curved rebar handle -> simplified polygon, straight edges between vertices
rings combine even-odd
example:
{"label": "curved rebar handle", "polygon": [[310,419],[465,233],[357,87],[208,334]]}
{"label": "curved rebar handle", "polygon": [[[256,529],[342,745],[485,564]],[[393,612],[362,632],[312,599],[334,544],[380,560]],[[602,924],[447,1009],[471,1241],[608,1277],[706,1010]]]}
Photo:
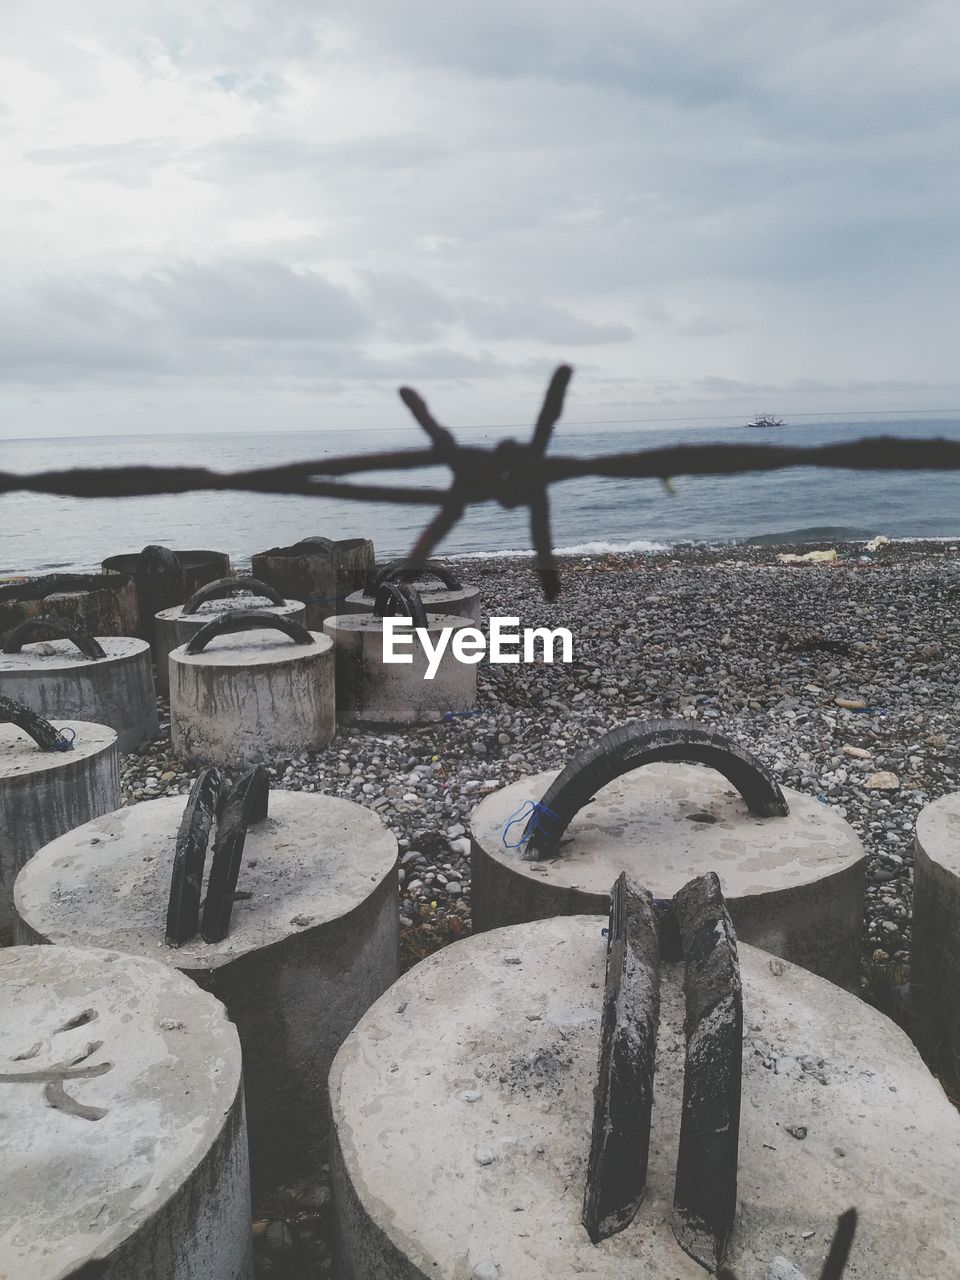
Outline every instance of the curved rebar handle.
{"label": "curved rebar handle", "polygon": [[299,623],[288,617],[257,611],[246,612],[234,611],[222,614],[198,630],[186,645],[185,651],[189,656],[201,653],[209,642],[217,636],[255,630],[280,630],[298,644],[314,644],[313,635]]}
{"label": "curved rebar handle", "polygon": [[576,814],[604,786],[625,773],[654,762],[671,761],[705,764],[717,770],[737,788],[751,813],[759,817],[786,816],[790,811],[779,785],[755,757],[715,731],[700,728],[682,720],[635,721],[614,730],[590,746],[577,753],[543,795],[524,828],[524,860],[542,859],[555,853],[563,834]]}
{"label": "curved rebar handle", "polygon": [[150,544],[142,549],[137,558],[136,572],[144,573],[171,574],[179,575],[182,571],[183,567],[177,553],[166,547],[156,544]]}
{"label": "curved rebar handle", "polygon": [[[191,940],[200,929],[206,942],[220,941],[227,936],[246,835],[249,826],[267,818],[269,803],[269,777],[264,766],[255,766],[228,795],[225,791],[223,777],[216,768],[207,768],[195,780],[178,830],[165,932],[167,943],[178,947]],[[201,924],[200,902],[206,854],[214,821],[218,824]]]}
{"label": "curved rebar handle", "polygon": [[62,749],[63,740],[59,731],[48,721],[21,702],[0,696],[0,723],[12,723],[26,732],[34,741],[41,750],[48,751]]}
{"label": "curved rebar handle", "polygon": [[94,660],[106,657],[105,651],[92,634],[82,627],[58,615],[51,614],[40,617],[28,619],[11,629],[5,636],[3,642],[3,653],[12,654],[21,652],[23,645],[35,639],[65,639],[71,641],[85,658]]}
{"label": "curved rebar handle", "polygon": [[407,584],[395,582],[384,582],[376,590],[373,613],[377,618],[407,616],[412,618],[414,627],[428,627],[428,620],[420,594]]}
{"label": "curved rebar handle", "polygon": [[215,599],[224,599],[241,592],[247,592],[253,595],[265,597],[274,605],[282,606],[286,603],[283,595],[270,585],[258,579],[250,577],[225,577],[204,585],[188,598],[181,607],[181,613],[185,615],[193,613],[203,604]]}
{"label": "curved rebar handle", "polygon": [[447,567],[432,560],[426,561],[421,568],[410,570],[405,559],[398,559],[390,562],[377,572],[373,581],[372,594],[385,582],[398,582],[409,583],[428,576],[436,577],[448,590],[459,590],[462,586],[461,580]]}

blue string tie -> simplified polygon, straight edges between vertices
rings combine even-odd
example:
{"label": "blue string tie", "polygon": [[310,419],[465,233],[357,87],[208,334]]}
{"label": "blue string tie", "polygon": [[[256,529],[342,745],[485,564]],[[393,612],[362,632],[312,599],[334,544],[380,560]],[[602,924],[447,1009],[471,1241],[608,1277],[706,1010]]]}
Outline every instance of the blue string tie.
{"label": "blue string tie", "polygon": [[[545,817],[555,822],[559,821],[559,815],[543,804],[528,799],[507,821],[502,831],[501,840],[504,847],[512,849],[519,847],[534,834],[551,835],[550,828],[541,824],[540,817]],[[506,838],[510,828],[520,822],[527,824],[519,839],[512,843]]]}
{"label": "blue string tie", "polygon": [[48,749],[52,751],[63,752],[69,751],[74,749],[76,734],[75,730],[69,727],[65,727],[58,732],[58,736],[56,742]]}

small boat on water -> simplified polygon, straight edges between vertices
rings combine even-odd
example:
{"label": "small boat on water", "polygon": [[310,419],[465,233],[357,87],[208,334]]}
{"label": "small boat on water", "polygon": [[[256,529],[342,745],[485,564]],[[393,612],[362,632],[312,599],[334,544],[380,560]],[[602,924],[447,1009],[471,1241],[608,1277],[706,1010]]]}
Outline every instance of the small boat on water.
{"label": "small boat on water", "polygon": [[745,425],[749,428],[769,428],[780,427],[785,425],[784,419],[771,415],[761,415]]}

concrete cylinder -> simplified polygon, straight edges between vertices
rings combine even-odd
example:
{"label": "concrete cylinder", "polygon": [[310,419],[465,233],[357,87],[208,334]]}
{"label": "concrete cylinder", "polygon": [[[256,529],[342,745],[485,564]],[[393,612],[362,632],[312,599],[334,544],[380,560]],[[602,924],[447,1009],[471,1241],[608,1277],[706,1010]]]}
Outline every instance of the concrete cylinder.
{"label": "concrete cylinder", "polygon": [[488,796],[475,809],[471,818],[473,930],[478,931],[555,916],[609,911],[609,889],[621,871],[648,886],[656,898],[669,898],[692,877],[715,870],[739,937],[851,990],[858,989],[865,890],[865,853],[855,831],[830,808],[797,791],[781,789],[790,811],[784,816],[758,817],[728,778],[713,769],[686,763],[653,763],[619,776],[597,790],[585,784],[581,802],[559,845],[548,857],[525,858],[526,844],[518,844],[533,801],[551,803],[546,794],[561,775],[556,770],[528,776]]}
{"label": "concrete cylinder", "polygon": [[270,587],[263,588],[268,594],[261,594],[259,582],[255,591],[251,586],[254,580],[241,577],[220,580],[216,595],[197,601],[197,597],[218,584],[210,584],[192,597],[193,605],[188,601],[181,605],[159,611],[155,617],[155,635],[153,648],[156,659],[158,691],[166,697],[169,693],[169,655],[172,650],[186,643],[205,625],[225,612],[255,610],[290,618],[301,623],[305,623],[305,607],[301,601],[282,597]]}
{"label": "concrete cylinder", "polygon": [[[334,1127],[332,1166],[344,1280],[423,1280],[444,1275],[476,1280],[606,1279],[703,1280],[706,1271],[676,1243],[671,1226],[684,1060],[683,964],[661,963],[661,1007],[646,1195],[629,1226],[594,1245],[581,1222],[597,1074],[607,944],[595,915],[537,921],[460,941],[416,965],[370,1009],[342,1046],[329,1073]],[[840,1213],[855,1205],[859,1221],[848,1270],[851,1280],[887,1276],[915,1280],[960,1274],[959,1162],[960,1118],[904,1033],[879,1012],[825,980],[746,945],[739,946],[745,1025],[739,1153],[739,1211],[726,1264],[742,1280],[763,1280],[774,1258],[784,1257],[811,1280],[819,1273]]]}
{"label": "concrete cylinder", "polygon": [[[158,736],[158,721],[150,645],[136,637],[93,637],[77,629],[64,639],[60,620],[32,619],[8,634],[0,658],[0,695],[23,702],[45,717],[66,716],[107,725],[117,731],[119,752],[127,753]],[[25,643],[33,634],[51,637]]]}
{"label": "concrete cylinder", "polygon": [[154,637],[154,618],[159,611],[182,603],[199,588],[212,581],[226,576],[230,571],[229,556],[225,553],[208,550],[175,550],[176,564],[170,564],[165,556],[151,556],[146,553],[162,548],[145,548],[141,553],[110,556],[101,563],[105,574],[122,573],[133,579],[137,594],[140,622],[138,634],[152,644]]}
{"label": "concrete cylinder", "polygon": [[0,636],[31,618],[51,613],[63,617],[96,635],[132,636],[137,634],[140,622],[137,591],[132,579],[125,575],[83,574],[56,574],[48,576],[30,578],[0,586]]}
{"label": "concrete cylinder", "polygon": [[164,798],[117,810],[47,845],[16,885],[20,940],[104,947],[155,958],[184,972],[223,1001],[241,1036],[254,1183],[258,1188],[312,1173],[324,1158],[329,1121],[326,1079],[334,1053],[366,1008],[395,981],[398,970],[398,892],[395,868],[398,844],[376,814],[346,799],[276,790],[270,794],[267,819],[248,828],[229,933],[222,942],[208,944],[198,936],[178,948],[163,945],[176,837],[184,806],[183,797]]}
{"label": "concrete cylinder", "polygon": [[106,951],[48,947],[17,947],[0,952],[0,1021],[4,1030],[4,1051],[0,1069],[0,1110],[5,1118],[0,1140],[0,1275],[23,1280],[62,1280],[88,1274],[103,1280],[252,1280],[249,1179],[239,1042],[220,1003],[156,961]]}
{"label": "concrete cylinder", "polygon": [[383,581],[400,581],[412,585],[420,597],[427,612],[465,617],[474,625],[481,623],[480,588],[462,582],[447,566],[432,562],[422,571],[411,574],[403,569],[403,561],[394,561],[382,568],[364,587],[349,594],[338,612],[342,614],[362,614],[374,612],[376,589]]}
{"label": "concrete cylinder", "polygon": [[[288,618],[252,613],[222,615],[169,655],[171,724],[173,752],[183,761],[237,768],[272,762],[278,755],[323,749],[332,739],[336,728],[333,642],[325,636],[305,630]],[[249,623],[261,629],[236,634],[231,628]]]}
{"label": "concrete cylinder", "polygon": [[916,823],[910,988],[911,1007],[917,1023],[918,1040],[929,1045],[937,1045],[945,1060],[954,1064],[960,1054],[960,897],[960,793],[951,793],[929,804],[921,810]]}
{"label": "concrete cylinder", "polygon": [[374,568],[374,547],[370,540],[358,538],[335,540],[313,536],[287,547],[276,547],[254,555],[251,562],[254,576],[268,583],[284,595],[305,601],[306,625],[310,630],[320,630],[326,618],[342,611],[342,602],[349,593],[362,588]]}
{"label": "concrete cylinder", "polygon": [[[348,614],[330,617],[323,623],[324,632],[333,641],[336,657],[336,694],[337,718],[341,724],[396,725],[436,722],[448,714],[472,709],[476,702],[477,666],[456,660],[448,645],[433,679],[425,679],[428,663],[426,652],[415,635],[409,652],[413,660],[411,664],[386,664],[383,660],[383,619],[370,614]],[[436,645],[440,633],[447,627],[457,631],[474,625],[469,618],[430,613],[427,628],[432,644]]]}
{"label": "concrete cylinder", "polygon": [[53,728],[74,740],[71,750],[42,750],[28,732],[12,723],[0,723],[0,945],[12,940],[14,928],[13,892],[16,874],[37,850],[60,835],[98,815],[114,810],[121,803],[116,731],[104,725],[55,718]]}

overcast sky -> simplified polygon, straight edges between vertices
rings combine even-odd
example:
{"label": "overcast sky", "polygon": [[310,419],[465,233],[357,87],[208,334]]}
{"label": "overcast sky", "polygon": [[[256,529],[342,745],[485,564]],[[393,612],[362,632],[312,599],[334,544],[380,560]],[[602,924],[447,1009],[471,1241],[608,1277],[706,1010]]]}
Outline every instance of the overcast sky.
{"label": "overcast sky", "polygon": [[521,423],[533,419],[549,370],[562,360],[577,366],[567,418],[581,420],[958,407],[959,5],[905,0],[487,0],[482,4],[413,0],[90,0],[6,5],[0,60],[0,435],[407,425],[394,389],[411,382],[449,425]]}

